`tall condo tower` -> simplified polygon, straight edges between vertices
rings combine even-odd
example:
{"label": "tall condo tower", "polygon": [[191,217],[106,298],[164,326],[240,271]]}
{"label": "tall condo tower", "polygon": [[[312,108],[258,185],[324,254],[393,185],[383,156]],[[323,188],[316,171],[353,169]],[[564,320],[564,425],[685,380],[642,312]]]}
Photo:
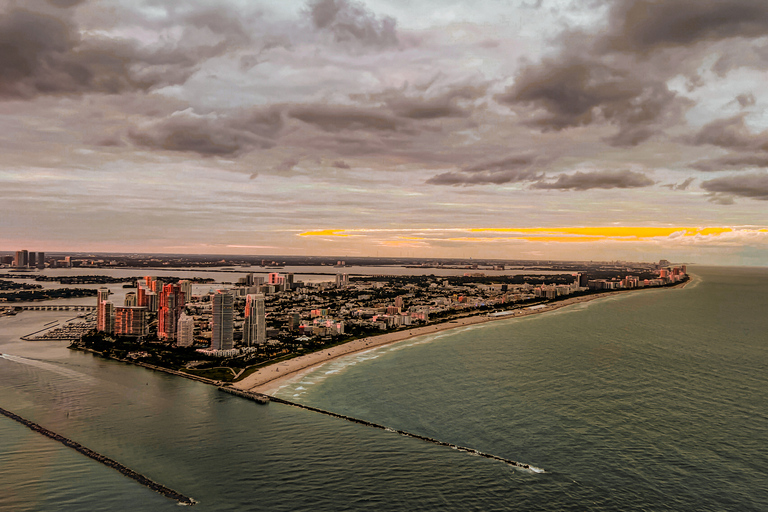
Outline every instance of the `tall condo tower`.
{"label": "tall condo tower", "polygon": [[108,288],[101,287],[97,293],[97,330],[103,332],[112,333],[114,329],[114,311],[113,304],[108,300],[109,296],[109,292]]}
{"label": "tall condo tower", "polygon": [[229,350],[234,347],[233,334],[233,321],[234,313],[233,309],[234,299],[232,295],[226,291],[222,290],[218,290],[212,297],[212,332],[211,349],[216,350]]}
{"label": "tall condo tower", "polygon": [[184,294],[181,290],[181,286],[177,284],[168,284],[163,287],[160,297],[160,308],[158,314],[158,337],[170,341],[175,341],[177,336],[177,330],[178,320],[184,308],[185,302]]}
{"label": "tall condo tower", "polygon": [[191,347],[194,343],[194,318],[183,313],[182,313],[178,320],[177,339],[177,346],[182,347]]}
{"label": "tall condo tower", "polygon": [[265,306],[265,295],[261,294],[250,294],[246,296],[245,317],[243,336],[243,340],[246,346],[263,345],[266,341]]}

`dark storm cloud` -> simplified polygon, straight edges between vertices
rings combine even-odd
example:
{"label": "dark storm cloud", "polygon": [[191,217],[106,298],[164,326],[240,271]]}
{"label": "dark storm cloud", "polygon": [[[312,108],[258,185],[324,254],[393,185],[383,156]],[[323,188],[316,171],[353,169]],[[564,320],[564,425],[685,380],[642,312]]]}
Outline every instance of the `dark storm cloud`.
{"label": "dark storm cloud", "polygon": [[426,180],[427,184],[439,185],[468,186],[474,185],[493,184],[498,185],[508,183],[526,181],[533,181],[541,178],[543,174],[537,172],[532,168],[535,161],[533,157],[525,155],[521,156],[513,156],[498,160],[490,161],[467,167],[459,171],[452,171],[438,174]]}
{"label": "dark storm cloud", "polygon": [[713,145],[725,148],[740,149],[757,149],[768,150],[768,132],[756,133],[752,133],[744,121],[745,115],[743,113],[730,118],[718,119],[704,126],[691,138],[691,142],[696,145]]}
{"label": "dark storm cloud", "polygon": [[232,117],[202,116],[192,113],[190,109],[175,113],[165,118],[131,130],[128,136],[133,145],[154,149],[184,152],[193,152],[203,156],[226,156],[235,155],[255,149],[271,148],[276,144],[276,140],[283,125],[282,117],[278,109],[257,109]]}
{"label": "dark storm cloud", "polygon": [[610,31],[602,40],[599,45],[605,49],[622,52],[637,52],[644,53],[663,48],[684,46],[688,46],[701,41],[716,41],[738,37],[753,38],[768,35],[768,3],[763,0],[687,0],[665,1],[643,0],[623,0],[615,3],[611,11],[609,23]]}
{"label": "dark storm cloud", "polygon": [[317,0],[309,3],[308,7],[310,17],[315,28],[331,33],[337,42],[350,42],[370,46],[383,47],[396,45],[398,41],[396,27],[396,19],[389,17],[383,17],[379,18],[373,13],[366,9],[363,3],[347,0]]}
{"label": "dark storm cloud", "polygon": [[611,144],[619,146],[634,146],[646,140],[659,130],[657,125],[667,117],[681,112],[681,104],[663,82],[642,77],[635,73],[605,64],[599,61],[563,55],[555,59],[546,59],[540,63],[527,66],[521,71],[514,84],[495,98],[502,103],[510,105],[530,105],[543,109],[546,113],[535,117],[530,123],[544,130],[556,130],[605,122],[619,126],[619,132],[608,140]]}
{"label": "dark storm cloud", "polygon": [[[25,98],[51,94],[72,94],[93,92],[114,94],[134,90],[145,90],[184,82],[197,68],[200,62],[223,53],[230,48],[247,40],[247,35],[236,19],[224,12],[215,10],[193,11],[181,17],[183,37],[177,42],[147,47],[134,40],[94,35],[89,31],[82,31],[71,18],[69,11],[60,9],[53,11],[11,8],[0,13],[0,98],[18,97]],[[217,42],[202,44],[195,41],[194,31],[201,30],[220,36]],[[59,6],[75,5],[71,2],[55,2]],[[31,2],[32,7],[39,4]]]}
{"label": "dark storm cloud", "polygon": [[705,172],[749,168],[768,168],[768,154],[747,154],[743,155],[732,155],[711,159],[698,161],[690,166],[696,169]]}
{"label": "dark storm cloud", "polygon": [[762,172],[747,174],[738,174],[715,179],[703,182],[701,186],[705,190],[719,196],[728,195],[768,201],[768,173]]}
{"label": "dark storm cloud", "polygon": [[651,186],[655,183],[643,173],[627,170],[619,171],[598,171],[584,172],[578,171],[572,175],[562,174],[553,182],[540,181],[532,185],[532,188],[541,189],[575,190],[582,191],[591,189],[636,188]]}

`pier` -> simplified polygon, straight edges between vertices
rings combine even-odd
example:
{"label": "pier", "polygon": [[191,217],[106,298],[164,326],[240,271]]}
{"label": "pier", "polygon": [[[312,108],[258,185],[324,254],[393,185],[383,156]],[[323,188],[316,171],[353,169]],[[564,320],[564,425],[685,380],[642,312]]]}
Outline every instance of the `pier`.
{"label": "pier", "polygon": [[196,503],[193,499],[155,482],[112,459],[98,453],[78,443],[45,428],[40,425],[25,419],[0,407],[0,414],[4,415],[26,426],[30,429],[49,438],[57,441],[69,447],[86,456],[118,471],[124,475],[157,492],[184,505],[193,505]]}

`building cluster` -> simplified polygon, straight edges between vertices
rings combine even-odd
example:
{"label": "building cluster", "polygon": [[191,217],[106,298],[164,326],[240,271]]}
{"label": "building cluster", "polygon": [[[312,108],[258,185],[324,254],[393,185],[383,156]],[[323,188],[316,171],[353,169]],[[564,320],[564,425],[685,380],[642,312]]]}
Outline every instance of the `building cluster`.
{"label": "building cluster", "polygon": [[18,269],[41,269],[45,268],[45,252],[31,252],[27,250],[20,250],[15,252],[15,256],[2,256],[0,262],[2,265],[11,266]]}
{"label": "building cluster", "polygon": [[248,274],[230,288],[214,290],[201,294],[192,294],[192,283],[186,279],[170,284],[150,275],[138,282],[136,291],[127,293],[124,304],[118,306],[110,302],[107,288],[99,289],[97,323],[100,331],[121,336],[156,337],[158,341],[182,347],[196,347],[199,352],[219,357],[228,357],[250,353],[265,345],[294,344],[357,332],[383,331],[425,323],[437,317],[459,314],[485,307],[499,307],[524,301],[551,300],[578,292],[659,286],[680,281],[686,274],[686,266],[658,269],[656,279],[643,279],[630,275],[620,279],[589,279],[586,274],[574,273],[572,282],[565,284],[511,284],[453,283],[447,278],[429,276],[422,279],[350,280],[348,275],[340,273],[331,282],[313,283],[296,282],[292,274],[269,273],[265,278]]}
{"label": "building cluster", "polygon": [[[181,280],[175,283],[165,283],[156,277],[146,276],[143,281],[138,281],[136,292],[127,293],[122,306],[115,305],[109,298],[109,289],[100,288],[97,295],[97,330],[104,333],[130,337],[146,337],[156,333],[157,340],[181,347],[191,347],[197,342],[196,333],[206,331],[210,339],[209,352],[215,355],[227,355],[234,349],[235,313],[235,300],[245,288],[241,286],[231,290],[223,289],[201,297],[193,297],[191,280]],[[266,343],[265,300],[263,293],[245,294],[245,327],[242,340],[246,347],[253,347]],[[191,310],[203,314],[193,317]],[[204,326],[198,325],[202,318]],[[274,282],[280,281],[273,277]]]}
{"label": "building cluster", "polygon": [[588,281],[587,285],[590,290],[609,290],[628,289],[659,286],[676,283],[684,279],[687,274],[687,267],[683,265],[679,267],[662,268],[658,269],[659,277],[654,279],[645,279],[641,280],[636,276],[627,276],[623,279],[614,279],[610,280],[602,279]]}

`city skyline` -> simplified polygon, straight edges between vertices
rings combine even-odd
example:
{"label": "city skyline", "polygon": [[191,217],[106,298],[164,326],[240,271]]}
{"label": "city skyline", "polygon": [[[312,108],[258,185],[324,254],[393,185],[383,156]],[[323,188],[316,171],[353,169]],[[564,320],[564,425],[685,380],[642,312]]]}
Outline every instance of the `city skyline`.
{"label": "city skyline", "polygon": [[768,265],[768,118],[765,114],[768,35],[768,3],[752,0],[654,2],[623,0],[593,4],[554,0],[527,1],[505,6],[490,0],[413,5],[399,0],[208,1],[110,2],[34,0],[0,8],[0,37],[8,41],[0,86],[3,130],[0,193],[5,207],[0,226],[0,248],[8,251],[173,253],[578,260],[680,261],[724,265]]}

